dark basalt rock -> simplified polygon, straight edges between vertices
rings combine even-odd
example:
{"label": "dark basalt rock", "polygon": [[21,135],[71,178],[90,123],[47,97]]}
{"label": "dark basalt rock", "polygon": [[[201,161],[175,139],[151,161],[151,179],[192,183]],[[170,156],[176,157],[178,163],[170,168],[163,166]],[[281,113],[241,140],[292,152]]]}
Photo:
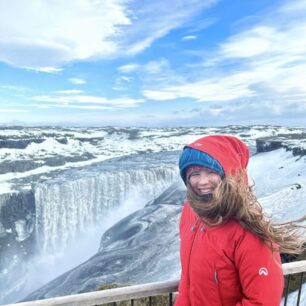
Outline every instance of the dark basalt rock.
{"label": "dark basalt rock", "polygon": [[94,145],[98,144],[104,140],[104,137],[102,137],[88,138],[76,137],[75,139],[81,142],[87,142],[93,145]]}
{"label": "dark basalt rock", "polygon": [[66,138],[56,138],[55,140],[60,143],[63,144],[67,144],[68,143],[68,139]]}
{"label": "dark basalt rock", "polygon": [[4,140],[2,136],[0,140],[0,148],[6,148],[21,149],[25,149],[29,144],[34,143],[41,143],[45,141],[45,139],[38,138],[22,139],[5,139]]}
{"label": "dark basalt rock", "polygon": [[261,139],[257,139],[256,142],[257,153],[267,152],[272,151],[277,149],[282,148],[282,142],[278,140],[274,140],[270,138],[259,138]]}
{"label": "dark basalt rock", "polygon": [[95,156],[88,152],[86,152],[81,155],[69,156],[65,156],[59,155],[47,158],[41,158],[38,163],[34,158],[30,160],[21,160],[7,161],[3,161],[0,165],[0,174],[11,173],[17,173],[29,171],[41,167],[43,163],[44,165],[54,167],[64,165],[68,162],[76,162],[89,160],[95,158]]}
{"label": "dark basalt rock", "polygon": [[71,156],[57,156],[45,159],[42,160],[44,160],[46,165],[49,166],[56,167],[54,166],[59,166],[63,165],[68,162],[75,162],[89,160],[94,158],[95,156],[90,153],[87,152],[81,155]]}
{"label": "dark basalt rock", "polygon": [[300,144],[301,140],[302,141],[306,142],[306,133],[293,133],[291,134],[278,134],[274,136],[268,137],[264,137],[256,139],[256,145],[257,153],[267,152],[282,148],[284,148],[288,151],[292,152],[293,156],[302,156],[306,155],[306,149],[302,146]]}
{"label": "dark basalt rock", "polygon": [[41,163],[36,162],[32,160],[16,160],[14,161],[5,161],[1,163],[0,164],[0,174],[10,173],[25,172],[31,170],[32,170],[41,166]]}
{"label": "dark basalt rock", "polygon": [[[0,240],[0,270],[10,265],[12,261],[13,256],[16,260],[16,264],[20,261],[24,260],[34,252],[35,232],[35,203],[33,191],[26,191],[21,193],[4,194],[0,195],[0,222],[2,229]],[[18,228],[17,222],[21,228]]]}
{"label": "dark basalt rock", "polygon": [[300,148],[301,147],[296,147],[292,149],[292,152],[294,156],[302,156],[306,155],[306,149]]}

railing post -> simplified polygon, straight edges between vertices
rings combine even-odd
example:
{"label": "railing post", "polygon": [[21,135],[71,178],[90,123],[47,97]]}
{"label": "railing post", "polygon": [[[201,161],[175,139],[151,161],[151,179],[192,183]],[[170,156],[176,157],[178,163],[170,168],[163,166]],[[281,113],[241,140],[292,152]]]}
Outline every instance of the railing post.
{"label": "railing post", "polygon": [[172,306],[173,302],[173,294],[171,291],[169,294],[169,306]]}
{"label": "railing post", "polygon": [[288,305],[287,304],[287,301],[289,292],[289,288],[291,275],[288,275],[287,280],[287,284],[285,290],[285,297],[284,306]]}
{"label": "railing post", "polygon": [[304,272],[301,273],[299,288],[298,291],[297,306],[301,305],[300,304],[301,290],[302,290],[303,280]]}

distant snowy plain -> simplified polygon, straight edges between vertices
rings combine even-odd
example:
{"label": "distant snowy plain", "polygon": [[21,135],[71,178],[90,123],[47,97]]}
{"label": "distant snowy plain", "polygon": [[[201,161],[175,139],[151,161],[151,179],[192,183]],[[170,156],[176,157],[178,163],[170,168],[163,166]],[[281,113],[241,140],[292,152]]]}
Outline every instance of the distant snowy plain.
{"label": "distant snowy plain", "polygon": [[[278,135],[299,134],[305,133],[305,128],[288,128],[276,126],[228,126],[220,128],[205,128],[201,127],[183,128],[118,128],[114,127],[92,128],[50,128],[38,127],[0,128],[0,194],[14,191],[14,179],[22,178],[38,174],[47,174],[53,171],[62,170],[74,167],[81,167],[111,158],[127,155],[143,153],[181,150],[183,146],[202,136],[213,134],[232,134],[242,138],[250,146],[255,146],[255,138],[266,137]],[[286,144],[290,147],[301,147],[306,148],[306,141],[292,140],[286,139]],[[17,167],[7,166],[18,163],[29,164],[23,169]],[[23,188],[31,188],[29,184]]]}

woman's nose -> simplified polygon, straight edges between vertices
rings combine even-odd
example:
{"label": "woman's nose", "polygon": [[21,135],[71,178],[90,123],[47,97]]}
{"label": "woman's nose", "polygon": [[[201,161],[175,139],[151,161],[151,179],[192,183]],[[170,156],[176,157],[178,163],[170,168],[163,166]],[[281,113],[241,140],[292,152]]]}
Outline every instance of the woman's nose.
{"label": "woman's nose", "polygon": [[208,176],[205,172],[201,172],[199,178],[199,182],[198,180],[199,185],[204,185],[208,183],[209,182],[209,178]]}

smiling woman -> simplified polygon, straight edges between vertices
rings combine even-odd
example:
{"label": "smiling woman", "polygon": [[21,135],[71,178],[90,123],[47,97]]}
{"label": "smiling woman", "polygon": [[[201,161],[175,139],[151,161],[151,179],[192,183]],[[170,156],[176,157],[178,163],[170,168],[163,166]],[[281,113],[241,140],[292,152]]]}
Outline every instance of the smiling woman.
{"label": "smiling woman", "polygon": [[287,224],[280,226],[273,225],[264,215],[261,207],[248,183],[246,169],[249,159],[249,150],[245,144],[236,137],[216,135],[202,138],[185,147],[179,161],[180,174],[187,187],[187,200],[184,205],[180,223],[180,233],[181,243],[180,248],[182,273],[176,306],[225,306],[260,305],[279,306],[283,289],[283,276],[279,251],[296,254],[302,251],[305,239],[296,232],[297,227],[291,224]]}
{"label": "smiling woman", "polygon": [[186,172],[187,180],[190,185],[190,187],[194,190],[196,194],[203,197],[207,196],[211,197],[214,190],[218,185],[221,181],[221,175],[213,170],[208,168],[206,168],[199,166],[191,166],[187,168]]}

